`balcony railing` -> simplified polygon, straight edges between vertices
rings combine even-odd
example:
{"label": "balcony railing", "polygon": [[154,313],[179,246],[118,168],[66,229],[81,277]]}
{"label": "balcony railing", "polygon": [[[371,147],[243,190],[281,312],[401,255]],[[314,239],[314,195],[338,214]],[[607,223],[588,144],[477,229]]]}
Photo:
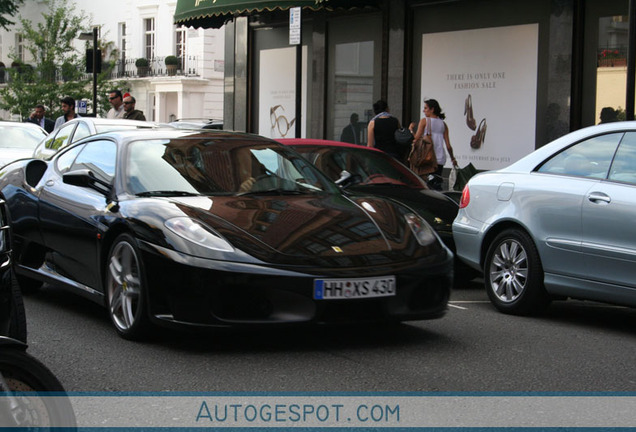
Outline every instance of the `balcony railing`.
{"label": "balcony railing", "polygon": [[611,47],[599,48],[597,52],[597,66],[602,67],[607,67],[626,66],[627,52],[627,46],[617,46],[615,47]]}
{"label": "balcony railing", "polygon": [[[174,73],[169,73],[165,63],[165,57],[157,57],[149,61],[149,65],[145,70],[139,69],[135,64],[137,59],[123,59],[117,60],[107,79],[121,79],[143,77],[161,77],[168,76],[193,77],[200,76],[200,71],[201,65],[197,56],[189,56],[180,59],[180,63]],[[0,67],[0,84],[4,84],[10,82],[10,75],[6,67]],[[61,82],[67,80],[60,69],[55,71],[55,80]],[[84,74],[83,78],[88,80],[92,79],[92,74]],[[107,67],[104,64],[102,71]]]}
{"label": "balcony railing", "polygon": [[168,72],[168,69],[165,64],[165,57],[157,57],[148,60],[149,65],[145,68],[138,68],[135,63],[137,59],[132,58],[128,59],[121,59],[117,60],[108,78],[111,79],[121,79],[143,77],[159,77],[175,75],[176,76],[200,76],[200,65],[198,56],[187,56],[183,58],[180,58],[180,62],[174,74]]}

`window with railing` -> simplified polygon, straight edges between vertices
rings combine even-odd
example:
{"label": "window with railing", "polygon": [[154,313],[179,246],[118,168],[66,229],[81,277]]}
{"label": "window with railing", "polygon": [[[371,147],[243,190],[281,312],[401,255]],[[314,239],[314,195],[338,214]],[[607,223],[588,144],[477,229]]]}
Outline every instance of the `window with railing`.
{"label": "window with railing", "polygon": [[26,61],[26,51],[24,38],[22,34],[18,33],[15,35],[16,39],[16,51],[17,59],[22,62]]}
{"label": "window with railing", "polygon": [[175,54],[180,60],[180,65],[185,65],[186,52],[187,32],[187,28],[181,27],[176,29],[175,38]]}
{"label": "window with railing", "polygon": [[121,21],[118,25],[118,44],[120,48],[120,52],[118,66],[118,72],[122,75],[125,71],[124,67],[126,60],[127,39],[126,28],[126,23]]}
{"label": "window with railing", "polygon": [[147,59],[153,59],[155,55],[155,18],[145,18],[144,21],[144,31],[145,51],[145,55]]}

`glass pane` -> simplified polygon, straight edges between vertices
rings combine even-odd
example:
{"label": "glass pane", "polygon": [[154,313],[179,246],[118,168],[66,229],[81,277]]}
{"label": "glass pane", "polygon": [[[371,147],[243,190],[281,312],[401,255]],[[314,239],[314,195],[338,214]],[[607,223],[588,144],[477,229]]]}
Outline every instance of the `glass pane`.
{"label": "glass pane", "polygon": [[75,142],[83,138],[91,135],[91,133],[89,127],[84,123],[78,123],[77,129],[73,137],[73,142]]}
{"label": "glass pane", "polygon": [[115,174],[116,148],[115,142],[107,141],[94,141],[86,145],[73,164],[72,170],[76,170],[85,168],[91,170],[96,177],[108,182],[111,181]]}
{"label": "glass pane", "polygon": [[614,133],[595,137],[572,146],[553,157],[537,170],[544,173],[568,175],[603,179],[607,177],[609,167],[617,147],[624,133]]}
{"label": "glass pane", "polygon": [[380,45],[381,21],[378,16],[369,16],[355,19],[348,17],[345,22],[337,19],[330,22],[330,32],[329,57],[333,59],[329,65],[328,90],[329,113],[333,113],[327,119],[327,139],[366,145],[366,126],[372,115],[372,103],[379,98],[381,73],[378,53]]}
{"label": "glass pane", "polygon": [[600,17],[599,22],[599,35],[597,55],[597,83],[596,106],[596,123],[603,123],[626,119],[624,109],[625,103],[627,70],[626,63],[628,40],[628,29],[629,25],[627,16],[613,16],[609,17]]}
{"label": "glass pane", "polygon": [[636,133],[631,132],[625,134],[611,166],[609,178],[611,180],[633,184],[636,184]]}

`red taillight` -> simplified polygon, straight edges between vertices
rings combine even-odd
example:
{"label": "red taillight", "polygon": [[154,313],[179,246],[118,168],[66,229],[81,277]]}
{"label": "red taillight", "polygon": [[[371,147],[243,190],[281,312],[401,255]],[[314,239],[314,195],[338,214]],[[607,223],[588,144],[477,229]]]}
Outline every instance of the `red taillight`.
{"label": "red taillight", "polygon": [[466,185],[463,190],[459,206],[460,209],[464,208],[469,204],[470,200],[470,194],[468,185]]}

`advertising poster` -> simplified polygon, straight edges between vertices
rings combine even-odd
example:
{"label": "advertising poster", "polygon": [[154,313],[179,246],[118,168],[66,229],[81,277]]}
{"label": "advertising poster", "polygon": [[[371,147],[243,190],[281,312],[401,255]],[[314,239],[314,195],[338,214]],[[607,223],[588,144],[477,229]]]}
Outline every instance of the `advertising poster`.
{"label": "advertising poster", "polygon": [[[262,50],[260,54],[259,103],[259,135],[271,138],[295,138],[296,124],[296,47],[286,47],[276,49]],[[303,78],[302,89],[302,106],[303,118],[305,118],[306,106],[306,63],[306,47],[303,46],[303,53],[302,74]],[[302,136],[305,136],[305,122],[302,121]]]}
{"label": "advertising poster", "polygon": [[450,141],[460,168],[471,162],[479,170],[490,170],[506,167],[535,149],[536,102],[537,92],[538,24],[523,25],[428,34],[423,34],[420,117],[425,99],[437,99],[445,115],[450,135]]}

